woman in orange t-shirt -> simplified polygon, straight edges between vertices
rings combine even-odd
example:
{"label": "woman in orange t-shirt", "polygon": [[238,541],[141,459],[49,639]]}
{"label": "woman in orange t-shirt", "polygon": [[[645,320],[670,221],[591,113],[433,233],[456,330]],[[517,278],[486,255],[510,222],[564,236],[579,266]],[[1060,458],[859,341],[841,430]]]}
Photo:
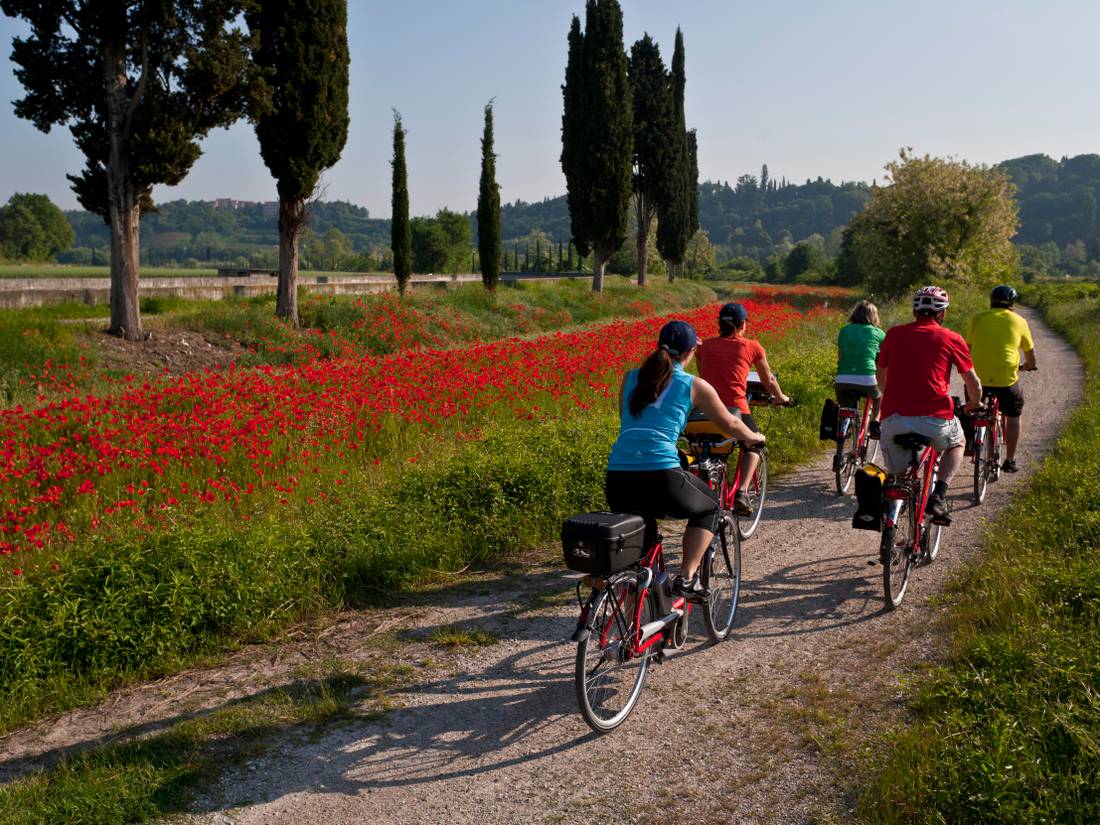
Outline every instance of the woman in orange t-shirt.
{"label": "woman in orange t-shirt", "polygon": [[[747,401],[747,385],[750,369],[755,369],[764,388],[773,396],[775,403],[784,404],[789,401],[769,367],[764,349],[759,342],[744,336],[748,320],[747,309],[741,303],[728,303],[721,308],[718,319],[720,335],[705,340],[697,347],[696,356],[700,377],[713,386],[724,404],[754,432],[759,432]],[[752,479],[759,460],[758,454],[752,447],[741,452],[740,479]],[[734,510],[738,515],[751,515],[751,507],[744,492],[738,489],[735,493]]]}

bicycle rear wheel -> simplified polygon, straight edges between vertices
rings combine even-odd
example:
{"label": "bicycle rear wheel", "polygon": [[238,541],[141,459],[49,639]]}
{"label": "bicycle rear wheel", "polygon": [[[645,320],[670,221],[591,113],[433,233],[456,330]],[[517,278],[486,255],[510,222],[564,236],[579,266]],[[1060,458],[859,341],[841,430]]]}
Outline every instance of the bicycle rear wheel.
{"label": "bicycle rear wheel", "polygon": [[747,496],[751,509],[751,515],[736,517],[738,531],[741,539],[746,540],[754,534],[760,522],[766,498],[767,488],[767,466],[766,451],[762,448],[759,453],[759,460],[753,478],[742,484],[741,489]]}
{"label": "bicycle rear wheel", "polygon": [[913,509],[909,500],[901,504],[894,525],[883,529],[880,548],[880,558],[883,569],[883,581],[886,609],[892,610],[901,605],[906,590],[912,561],[912,552],[915,535],[915,523]]}
{"label": "bicycle rear wheel", "polygon": [[736,615],[741,579],[741,564],[740,541],[733,516],[727,512],[723,512],[719,525],[719,530],[705,556],[703,569],[704,583],[709,589],[710,596],[703,608],[703,616],[708,635],[712,643],[718,643],[727,637]]}
{"label": "bicycle rear wheel", "polygon": [[991,463],[989,472],[992,479],[995,481],[999,479],[1001,467],[1002,443],[1004,438],[1003,426],[999,416],[998,418],[995,437],[990,433],[991,454],[990,457]]}
{"label": "bicycle rear wheel", "polygon": [[835,466],[835,481],[837,495],[845,495],[852,485],[857,468],[858,458],[855,453],[855,444],[858,434],[855,427],[849,427],[844,439],[838,443],[837,453],[834,460]]}
{"label": "bicycle rear wheel", "polygon": [[981,504],[984,500],[990,476],[991,468],[990,462],[993,446],[993,437],[986,438],[982,430],[985,428],[979,428],[975,435],[974,457],[974,499],[976,504]]}
{"label": "bicycle rear wheel", "polygon": [[879,440],[866,437],[862,448],[862,463],[875,462],[879,453]]}
{"label": "bicycle rear wheel", "polygon": [[[592,605],[589,620],[590,633],[578,644],[575,671],[575,686],[581,715],[593,730],[603,734],[615,729],[628,717],[638,700],[648,669],[650,652],[634,658],[631,654],[631,648],[639,627],[654,619],[651,597],[639,590],[641,575],[632,573],[613,581]],[[640,597],[642,601],[640,618],[636,609]]]}

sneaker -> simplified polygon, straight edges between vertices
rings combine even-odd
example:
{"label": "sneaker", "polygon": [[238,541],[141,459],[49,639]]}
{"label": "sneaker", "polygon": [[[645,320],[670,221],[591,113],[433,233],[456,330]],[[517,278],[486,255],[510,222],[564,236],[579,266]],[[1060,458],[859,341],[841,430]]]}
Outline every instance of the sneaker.
{"label": "sneaker", "polygon": [[706,602],[709,598],[709,591],[701,583],[698,576],[686,580],[680,575],[677,576],[673,583],[673,591],[674,595],[681,595],[689,601],[698,602]]}
{"label": "sneaker", "polygon": [[1016,462],[1012,459],[1006,459],[1002,464],[1001,469],[1005,472],[1010,473],[1014,473],[1018,471],[1018,467]]}
{"label": "sneaker", "polygon": [[867,436],[868,438],[877,440],[881,438],[881,432],[880,421],[874,420],[869,423]]}
{"label": "sneaker", "polygon": [[951,517],[944,497],[933,493],[929,496],[927,504],[927,510],[932,516],[932,523],[948,527],[951,523]]}
{"label": "sneaker", "polygon": [[754,512],[746,494],[742,491],[738,491],[735,495],[733,505],[733,513],[738,516],[751,516]]}

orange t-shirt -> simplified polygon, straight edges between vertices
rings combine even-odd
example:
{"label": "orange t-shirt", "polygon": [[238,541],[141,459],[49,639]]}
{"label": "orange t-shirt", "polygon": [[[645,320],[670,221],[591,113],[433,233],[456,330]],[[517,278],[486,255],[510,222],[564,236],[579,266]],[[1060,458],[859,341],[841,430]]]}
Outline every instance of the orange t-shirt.
{"label": "orange t-shirt", "polygon": [[746,397],[747,375],[754,365],[765,358],[765,351],[758,341],[736,336],[723,337],[718,336],[704,340],[699,346],[696,353],[700,377],[714,387],[723,403],[728,407],[735,407],[746,415],[751,411]]}

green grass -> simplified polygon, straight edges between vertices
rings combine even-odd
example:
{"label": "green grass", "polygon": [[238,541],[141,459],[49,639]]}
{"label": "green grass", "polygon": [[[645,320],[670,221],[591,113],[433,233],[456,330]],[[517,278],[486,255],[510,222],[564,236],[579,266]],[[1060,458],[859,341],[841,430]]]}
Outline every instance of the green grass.
{"label": "green grass", "polygon": [[57,763],[0,787],[0,825],[53,825],[79,822],[88,825],[109,825],[149,821],[167,815],[185,812],[199,791],[209,792],[226,767],[263,755],[278,736],[315,734],[329,725],[354,719],[379,718],[391,704],[386,695],[396,680],[383,669],[369,676],[355,669],[271,690],[167,725],[164,731],[142,738],[123,732],[120,743],[64,755]]}
{"label": "green grass", "polygon": [[952,654],[948,664],[918,684],[912,699],[913,724],[894,734],[859,803],[862,820],[875,823],[1044,822],[1100,822],[1100,585],[1100,356],[1100,286],[1094,284],[1048,285],[1026,289],[1026,299],[1037,306],[1051,325],[1073,343],[1087,367],[1084,399],[1045,464],[987,529],[984,560],[966,569],[952,587],[956,603],[950,614]]}
{"label": "green grass", "polygon": [[446,625],[434,629],[429,636],[429,641],[436,646],[448,648],[476,648],[494,644],[498,639],[496,634],[477,628],[470,628],[453,625]]}

